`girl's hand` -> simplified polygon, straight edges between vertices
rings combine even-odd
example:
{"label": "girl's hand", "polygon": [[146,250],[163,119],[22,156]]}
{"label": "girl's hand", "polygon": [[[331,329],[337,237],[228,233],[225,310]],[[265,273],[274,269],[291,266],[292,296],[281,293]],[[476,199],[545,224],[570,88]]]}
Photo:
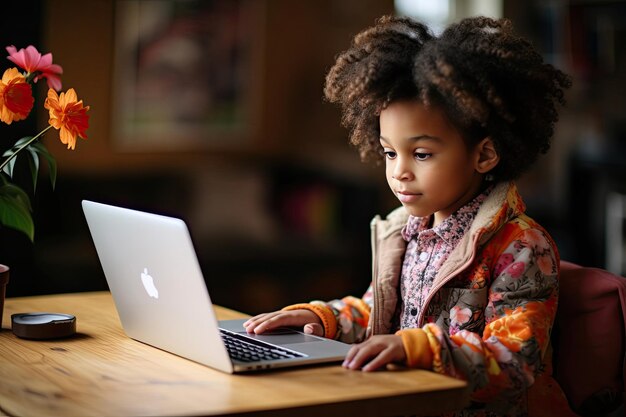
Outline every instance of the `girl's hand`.
{"label": "girl's hand", "polygon": [[303,309],[298,310],[282,311],[277,311],[258,315],[248,320],[243,324],[248,333],[260,334],[267,331],[281,327],[302,327],[304,333],[319,336],[324,336],[324,328],[320,319],[316,314],[311,311]]}
{"label": "girl's hand", "polygon": [[401,337],[397,335],[377,335],[370,338],[364,342],[353,346],[348,353],[342,365],[344,367],[350,369],[361,369],[364,371],[373,371],[390,363],[403,363],[406,359],[406,355]]}

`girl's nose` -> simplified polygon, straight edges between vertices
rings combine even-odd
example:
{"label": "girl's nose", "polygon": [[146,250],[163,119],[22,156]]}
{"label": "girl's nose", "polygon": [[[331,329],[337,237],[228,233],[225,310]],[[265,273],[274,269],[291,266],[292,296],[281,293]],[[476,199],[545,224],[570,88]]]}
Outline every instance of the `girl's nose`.
{"label": "girl's nose", "polygon": [[392,171],[392,178],[399,181],[404,181],[412,179],[413,174],[409,167],[409,163],[402,158],[398,157]]}

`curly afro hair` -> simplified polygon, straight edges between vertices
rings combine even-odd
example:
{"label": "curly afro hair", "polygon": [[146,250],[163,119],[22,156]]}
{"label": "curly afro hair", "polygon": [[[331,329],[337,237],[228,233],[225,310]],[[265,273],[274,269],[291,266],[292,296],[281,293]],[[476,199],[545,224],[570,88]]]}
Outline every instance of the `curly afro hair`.
{"label": "curly afro hair", "polygon": [[438,37],[433,35],[425,25],[407,18],[383,16],[374,25],[356,35],[349,49],[341,53],[327,75],[324,91],[327,100],[342,105],[342,125],[350,129],[350,142],[358,148],[363,160],[382,159],[382,150],[379,143],[379,114],[390,102],[403,99],[417,99],[425,104],[441,107],[450,120],[459,130],[470,147],[489,135],[493,141],[501,161],[491,172],[497,180],[511,180],[517,178],[543,153],[547,152],[558,117],[557,104],[564,104],[564,89],[571,87],[570,77],[546,62],[528,41],[514,34],[510,21],[504,19],[496,20],[484,17],[468,18],[450,26]]}

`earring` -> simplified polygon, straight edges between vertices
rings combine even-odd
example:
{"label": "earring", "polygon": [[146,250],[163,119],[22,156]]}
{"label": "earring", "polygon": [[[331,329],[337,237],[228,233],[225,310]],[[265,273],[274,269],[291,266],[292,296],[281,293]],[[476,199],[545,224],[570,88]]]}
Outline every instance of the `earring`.
{"label": "earring", "polygon": [[490,182],[494,181],[495,178],[493,174],[488,173],[488,174],[485,175],[484,180],[488,182]]}

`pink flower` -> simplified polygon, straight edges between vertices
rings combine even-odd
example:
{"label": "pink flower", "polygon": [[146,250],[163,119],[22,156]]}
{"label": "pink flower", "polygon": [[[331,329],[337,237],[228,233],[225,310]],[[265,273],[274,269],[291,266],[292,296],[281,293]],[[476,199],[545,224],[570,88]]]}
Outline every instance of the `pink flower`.
{"label": "pink flower", "polygon": [[458,306],[454,306],[450,311],[451,325],[461,324],[460,325],[467,323],[470,319],[473,314],[469,308],[462,308]]}
{"label": "pink flower", "polygon": [[503,253],[498,259],[496,265],[494,269],[495,276],[499,276],[501,272],[513,262],[513,255],[509,253]]}
{"label": "pink flower", "polygon": [[41,78],[47,78],[48,87],[59,91],[62,87],[60,76],[63,72],[62,67],[52,63],[52,54],[48,53],[42,56],[34,46],[30,45],[25,49],[18,50],[12,45],[5,48],[9,54],[8,59],[23,69],[29,74],[37,73],[33,81],[36,82]]}
{"label": "pink flower", "polygon": [[551,275],[555,273],[557,268],[556,267],[556,262],[553,257],[548,254],[542,254],[537,259],[537,264],[541,272],[546,275]]}
{"label": "pink flower", "polygon": [[524,262],[516,262],[512,264],[506,269],[506,271],[511,277],[516,279],[519,278],[524,271],[525,270],[525,266]]}
{"label": "pink flower", "polygon": [[344,316],[340,316],[339,319],[340,324],[340,328],[343,334],[348,334],[352,332],[353,330],[353,325],[354,323]]}
{"label": "pink flower", "polygon": [[491,302],[495,302],[503,300],[503,293],[499,292],[494,292],[490,294],[489,299]]}
{"label": "pink flower", "polygon": [[545,236],[541,231],[535,229],[531,229],[526,231],[525,236],[527,240],[533,247],[535,251],[542,252],[546,251],[551,249],[551,247],[547,240]]}
{"label": "pink flower", "polygon": [[466,330],[463,330],[459,331],[458,336],[459,336],[465,340],[468,344],[472,345],[480,350],[482,350],[483,346],[483,342],[481,338],[478,334],[474,332],[470,332]]}

